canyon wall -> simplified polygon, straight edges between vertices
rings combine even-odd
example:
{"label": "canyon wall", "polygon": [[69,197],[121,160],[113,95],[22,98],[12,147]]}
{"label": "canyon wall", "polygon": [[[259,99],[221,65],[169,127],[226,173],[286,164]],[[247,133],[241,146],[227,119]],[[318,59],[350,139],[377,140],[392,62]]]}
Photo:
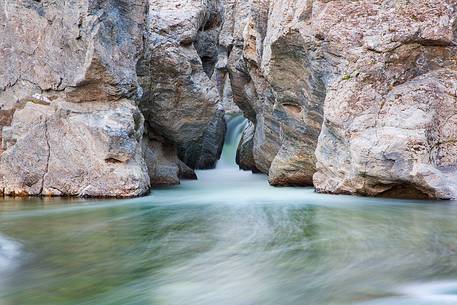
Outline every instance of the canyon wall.
{"label": "canyon wall", "polygon": [[246,157],[238,156],[239,166],[268,173],[272,185],[314,185],[318,191],[328,193],[402,197],[451,199],[457,197],[457,147],[456,94],[457,78],[456,62],[457,2],[450,0],[387,1],[373,0],[348,1],[288,0],[268,1],[233,1],[229,6],[235,17],[225,20],[231,25],[223,27],[233,36],[228,64],[235,101],[255,127],[255,133],[250,126],[244,134],[240,149]]}
{"label": "canyon wall", "polygon": [[170,5],[169,1],[143,0],[125,0],[43,1],[21,0],[5,2],[0,11],[0,59],[0,127],[1,131],[0,194],[18,196],[35,195],[58,196],[99,196],[124,197],[141,195],[148,192],[151,184],[166,185],[179,183],[179,178],[196,178],[193,168],[213,168],[221,152],[225,125],[217,87],[204,72],[204,65],[194,46],[209,41],[211,37],[199,38],[204,25],[213,19],[211,4],[191,0],[186,4],[194,11],[185,13],[179,5]]}
{"label": "canyon wall", "polygon": [[7,1],[0,11],[0,59],[0,140],[0,190],[7,195],[135,196],[146,193],[152,185],[178,184],[181,178],[196,179],[194,169],[213,168],[220,155],[225,131],[224,114],[243,114],[250,121],[243,134],[237,156],[239,168],[267,174],[272,185],[313,186],[320,192],[380,196],[457,199],[457,41],[457,3],[452,0],[179,0],[90,0],[66,2],[21,0]]}
{"label": "canyon wall", "polygon": [[252,149],[253,158],[238,158],[242,168],[248,168],[268,174],[270,183],[274,185],[313,185],[312,177],[316,170],[315,150],[323,119],[323,107],[327,86],[335,75],[336,63],[331,59],[325,58],[320,41],[316,40],[312,30],[312,11],[313,3],[309,1],[233,1],[226,9],[233,13],[225,19],[224,34],[231,38],[231,44],[225,48],[231,50],[227,65],[230,76],[234,100],[254,126],[255,132],[249,126],[244,135],[240,152]]}

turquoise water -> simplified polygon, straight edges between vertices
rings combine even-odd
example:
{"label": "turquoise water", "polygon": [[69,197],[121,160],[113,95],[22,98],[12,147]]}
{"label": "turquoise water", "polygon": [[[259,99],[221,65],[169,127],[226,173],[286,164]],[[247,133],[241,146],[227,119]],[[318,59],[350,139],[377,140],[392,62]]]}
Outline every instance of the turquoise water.
{"label": "turquoise water", "polygon": [[405,201],[316,194],[310,188],[272,188],[264,176],[239,171],[233,166],[221,166],[215,170],[198,172],[200,181],[187,181],[176,187],[155,190],[149,197],[118,201],[6,200],[0,206],[0,305],[283,305],[368,305],[428,305],[457,304],[457,204],[452,202]]}

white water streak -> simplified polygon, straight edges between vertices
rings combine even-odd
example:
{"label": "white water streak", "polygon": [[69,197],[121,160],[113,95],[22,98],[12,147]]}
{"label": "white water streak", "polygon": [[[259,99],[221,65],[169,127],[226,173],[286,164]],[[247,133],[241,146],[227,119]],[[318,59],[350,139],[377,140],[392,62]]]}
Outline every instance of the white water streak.
{"label": "white water streak", "polygon": [[21,253],[21,248],[22,248],[21,244],[4,236],[0,235],[0,271],[8,270],[16,266],[17,261]]}

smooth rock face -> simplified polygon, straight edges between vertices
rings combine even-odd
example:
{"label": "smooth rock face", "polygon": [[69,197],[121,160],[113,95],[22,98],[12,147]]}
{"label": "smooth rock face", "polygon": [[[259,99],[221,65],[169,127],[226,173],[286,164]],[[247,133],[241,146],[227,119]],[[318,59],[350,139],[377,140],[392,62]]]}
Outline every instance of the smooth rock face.
{"label": "smooth rock face", "polygon": [[147,164],[149,176],[151,177],[151,186],[176,185],[180,183],[179,174],[178,159],[176,155],[176,149],[171,145],[166,145],[157,141],[152,141],[145,137],[143,140],[143,150],[146,164]]}
{"label": "smooth rock face", "polygon": [[150,133],[148,133],[143,138],[142,145],[144,156],[152,186],[167,186],[179,184],[181,179],[190,180],[196,180],[197,177],[194,171],[178,158],[176,148],[174,145],[167,143],[162,139],[158,138]]}
{"label": "smooth rock face", "polygon": [[236,158],[236,162],[242,170],[250,170],[254,172],[260,172],[256,167],[255,160],[253,154],[253,150],[255,130],[254,124],[250,121],[243,132],[237,151]]}
{"label": "smooth rock face", "polygon": [[146,43],[144,55],[138,65],[137,70],[144,93],[140,103],[140,108],[152,130],[176,146],[179,158],[191,168],[213,168],[221,153],[225,131],[223,106],[218,102],[220,97],[215,83],[210,79],[214,66],[215,56],[217,56],[217,36],[220,23],[215,1],[203,1],[199,0],[183,1],[177,3],[166,0],[149,0],[148,24],[145,37]]}

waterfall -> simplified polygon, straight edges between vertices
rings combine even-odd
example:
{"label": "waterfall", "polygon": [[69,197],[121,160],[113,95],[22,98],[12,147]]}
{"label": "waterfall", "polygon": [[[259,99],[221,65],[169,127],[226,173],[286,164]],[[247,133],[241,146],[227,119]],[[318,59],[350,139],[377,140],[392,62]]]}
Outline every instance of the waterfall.
{"label": "waterfall", "polygon": [[241,139],[242,133],[245,128],[247,124],[247,119],[240,115],[234,116],[226,116],[227,128],[223,150],[221,158],[217,164],[217,168],[225,168],[237,166],[235,161],[237,149]]}

